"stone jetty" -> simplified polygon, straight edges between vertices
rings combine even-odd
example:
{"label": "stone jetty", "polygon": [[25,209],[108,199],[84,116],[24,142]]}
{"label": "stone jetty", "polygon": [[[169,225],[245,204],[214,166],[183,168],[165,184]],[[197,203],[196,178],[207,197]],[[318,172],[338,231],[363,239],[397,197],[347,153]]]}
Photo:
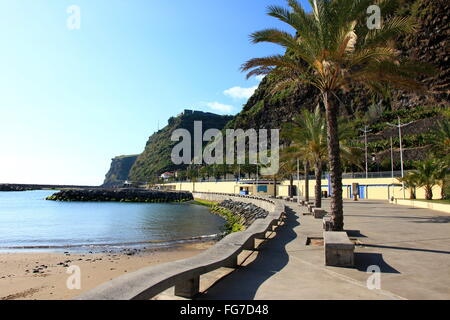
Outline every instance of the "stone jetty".
{"label": "stone jetty", "polygon": [[189,192],[170,192],[155,190],[133,189],[73,189],[71,190],[64,190],[56,193],[46,198],[46,200],[61,201],[105,202],[142,202],[146,203],[171,202],[181,202],[193,200],[193,195]]}
{"label": "stone jetty", "polygon": [[0,191],[25,191],[34,190],[34,188],[20,185],[10,184],[0,184]]}

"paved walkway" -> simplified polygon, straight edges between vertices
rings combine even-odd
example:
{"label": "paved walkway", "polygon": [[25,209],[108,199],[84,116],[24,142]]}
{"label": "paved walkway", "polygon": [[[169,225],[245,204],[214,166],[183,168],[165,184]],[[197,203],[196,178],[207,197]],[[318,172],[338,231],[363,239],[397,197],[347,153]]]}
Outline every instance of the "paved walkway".
{"label": "paved walkway", "polygon": [[[362,200],[358,202],[345,201],[345,228],[349,233],[350,237],[358,239],[361,243],[355,250],[355,268],[324,267],[323,247],[305,245],[307,237],[322,237],[322,221],[309,216],[302,216],[305,209],[287,201],[288,217],[284,225],[278,228],[275,237],[262,245],[258,252],[250,256],[242,267],[222,279],[201,296],[200,299],[292,299],[296,300],[313,299],[450,299],[450,215],[436,211],[392,205],[381,201]],[[378,265],[381,269],[381,290],[369,290],[366,285],[368,277],[367,266]],[[329,207],[329,201],[325,200],[323,208]]]}

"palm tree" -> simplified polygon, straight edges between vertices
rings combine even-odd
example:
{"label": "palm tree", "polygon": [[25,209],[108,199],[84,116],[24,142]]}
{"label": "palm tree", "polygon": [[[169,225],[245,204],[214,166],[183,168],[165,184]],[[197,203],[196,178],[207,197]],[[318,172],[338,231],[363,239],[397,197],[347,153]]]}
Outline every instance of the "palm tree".
{"label": "palm tree", "polygon": [[416,162],[416,170],[410,173],[411,179],[416,182],[417,187],[423,187],[425,190],[425,196],[426,200],[433,200],[433,187],[439,184],[441,177],[443,167],[441,162],[435,159],[429,158],[428,160]]}
{"label": "palm tree", "polygon": [[[410,19],[397,17],[386,19],[380,29],[368,30],[366,9],[373,4],[373,0],[309,0],[313,11],[309,15],[297,0],[287,0],[290,9],[278,6],[270,6],[267,13],[295,29],[295,35],[276,29],[268,29],[253,33],[251,37],[254,43],[267,42],[277,44],[285,48],[286,54],[252,59],[243,64],[242,71],[248,71],[247,77],[269,74],[277,82],[274,91],[293,85],[306,84],[317,88],[326,111],[329,168],[332,191],[331,205],[332,227],[334,231],[343,230],[342,174],[338,128],[339,104],[335,102],[339,90],[349,90],[349,84],[362,85],[370,89],[379,90],[388,84],[399,88],[419,90],[423,86],[412,78],[426,69],[417,64],[402,60],[399,53],[393,46],[395,38],[401,34],[413,32],[414,27]],[[378,2],[384,16],[390,12],[389,8],[394,4],[395,0],[386,0]]]}
{"label": "palm tree", "polygon": [[[305,187],[304,194],[304,199],[307,203],[309,200],[309,179],[310,163],[309,154],[305,153],[302,146],[303,141],[298,139],[299,135],[298,132],[301,128],[293,126],[289,124],[286,124],[283,129],[281,133],[282,138],[290,144],[286,147],[281,150],[280,163],[288,163],[292,164],[288,167],[292,169],[292,165],[295,163],[296,166],[297,159],[303,163],[303,170]],[[291,173],[291,187],[292,185],[292,171]]]}
{"label": "palm tree", "polygon": [[[327,150],[326,118],[322,115],[319,104],[313,113],[307,110],[303,110],[300,116],[293,119],[293,122],[285,125],[283,129],[282,136],[294,142],[297,154],[294,156],[301,157],[307,162],[312,164],[314,168],[315,180],[315,207],[320,208],[322,203],[322,191],[321,193],[323,167],[328,157]],[[360,149],[350,146],[350,137],[354,137],[352,127],[344,123],[341,130],[339,132],[341,157],[345,162],[353,164],[360,165]],[[340,123],[344,120],[340,118]]]}
{"label": "palm tree", "polygon": [[441,187],[441,199],[443,200],[447,198],[448,194],[446,194],[447,185],[449,178],[449,174],[450,172],[448,160],[436,160],[437,164],[437,167],[435,172],[435,176],[437,180],[438,185]]}
{"label": "palm tree", "polygon": [[325,119],[322,115],[318,105],[313,113],[305,109],[300,116],[295,119],[293,124],[287,124],[285,128],[289,135],[298,145],[298,152],[303,155],[303,158],[314,166],[315,180],[315,207],[321,208],[321,201],[322,197],[321,190],[322,170],[324,162],[327,158],[326,125]]}
{"label": "palm tree", "polygon": [[418,177],[416,173],[411,171],[404,177],[402,178],[397,178],[399,181],[404,183],[404,187],[409,189],[410,193],[410,198],[411,200],[416,199],[416,190],[418,183],[417,179]]}
{"label": "palm tree", "polygon": [[435,131],[436,137],[436,143],[434,146],[433,150],[434,152],[437,157],[447,159],[447,163],[450,159],[449,155],[450,153],[450,122],[448,119],[444,119],[440,121],[439,121],[437,127]]}

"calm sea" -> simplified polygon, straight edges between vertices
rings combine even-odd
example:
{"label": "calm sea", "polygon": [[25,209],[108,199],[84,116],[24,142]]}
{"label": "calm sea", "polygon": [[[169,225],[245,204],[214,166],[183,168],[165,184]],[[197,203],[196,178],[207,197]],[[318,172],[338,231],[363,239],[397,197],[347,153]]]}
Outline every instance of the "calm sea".
{"label": "calm sea", "polygon": [[198,237],[207,238],[219,234],[224,223],[223,219],[210,213],[206,207],[191,204],[137,203],[93,202],[57,202],[43,200],[56,191],[26,191],[24,192],[0,192],[0,251],[43,250],[50,251],[71,250],[99,250],[140,246],[150,247],[171,245],[182,242],[194,241]]}

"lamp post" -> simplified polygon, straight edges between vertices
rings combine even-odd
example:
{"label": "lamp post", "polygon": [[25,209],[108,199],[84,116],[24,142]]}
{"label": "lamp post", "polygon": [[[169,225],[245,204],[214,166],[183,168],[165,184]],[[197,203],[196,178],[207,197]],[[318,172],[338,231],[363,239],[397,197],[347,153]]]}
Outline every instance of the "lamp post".
{"label": "lamp post", "polygon": [[394,179],[394,167],[393,152],[393,140],[391,136],[390,140],[391,146],[391,165],[392,179]]}
{"label": "lamp post", "polygon": [[[397,125],[389,123],[386,123],[390,126],[392,127],[396,127],[399,129],[399,133],[400,153],[401,171],[401,175],[403,179],[404,177],[404,172],[403,155],[402,136],[402,127],[405,127],[411,124],[413,122],[410,122],[406,124],[402,124],[401,121],[400,117],[398,117],[398,123]],[[403,191],[404,199],[406,199],[405,189],[405,185],[403,180],[402,182],[402,187]]]}
{"label": "lamp post", "polygon": [[367,133],[371,132],[373,130],[368,130],[368,126],[367,125],[363,128],[365,129],[360,129],[360,131],[364,132],[365,138],[365,155],[366,173],[366,179],[368,179],[368,154],[367,137]]}
{"label": "lamp post", "polygon": [[258,171],[259,167],[258,169],[258,165],[256,165],[256,192],[255,196],[256,194],[257,196],[258,192],[259,176]]}

